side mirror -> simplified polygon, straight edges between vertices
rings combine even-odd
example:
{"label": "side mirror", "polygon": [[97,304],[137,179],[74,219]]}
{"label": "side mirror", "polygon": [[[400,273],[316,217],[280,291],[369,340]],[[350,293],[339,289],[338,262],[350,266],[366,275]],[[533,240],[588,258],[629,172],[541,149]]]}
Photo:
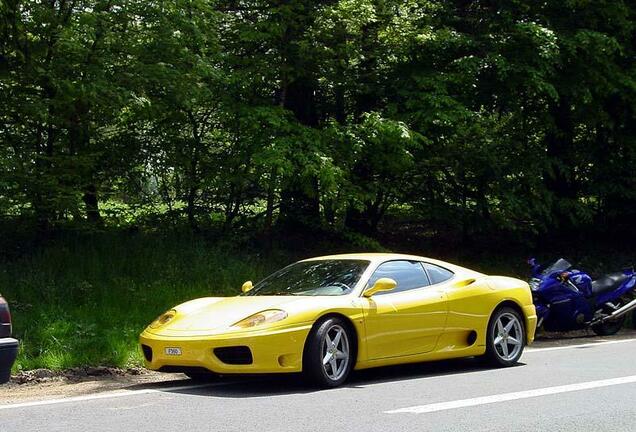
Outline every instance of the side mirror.
{"label": "side mirror", "polygon": [[252,281],[246,281],[242,286],[242,292],[245,293],[249,291],[253,288],[253,284]]}
{"label": "side mirror", "polygon": [[397,286],[397,282],[390,278],[380,278],[375,282],[373,286],[367,289],[363,294],[363,296],[368,298],[375,294],[379,292],[393,290]]}

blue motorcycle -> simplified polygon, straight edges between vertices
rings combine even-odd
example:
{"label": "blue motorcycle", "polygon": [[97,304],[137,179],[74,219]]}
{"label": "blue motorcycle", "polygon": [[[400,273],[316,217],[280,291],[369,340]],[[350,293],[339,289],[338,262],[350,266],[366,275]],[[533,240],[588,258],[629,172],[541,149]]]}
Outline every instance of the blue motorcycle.
{"label": "blue motorcycle", "polygon": [[532,277],[529,281],[538,318],[537,328],[541,326],[548,331],[566,331],[590,328],[598,335],[606,336],[614,334],[622,328],[627,313],[636,308],[636,273],[633,269],[607,274],[595,280],[586,273],[576,269],[566,260],[562,258],[544,269],[534,258],[527,261],[532,267]]}

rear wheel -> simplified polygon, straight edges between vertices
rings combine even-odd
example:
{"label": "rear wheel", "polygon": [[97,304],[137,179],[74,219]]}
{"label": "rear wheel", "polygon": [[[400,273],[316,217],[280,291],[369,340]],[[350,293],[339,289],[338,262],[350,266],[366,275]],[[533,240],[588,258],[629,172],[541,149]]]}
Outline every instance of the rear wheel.
{"label": "rear wheel", "polygon": [[[623,326],[626,318],[626,316],[624,315],[615,320],[610,320],[591,326],[591,328],[594,332],[596,334],[600,336],[608,336],[616,334]],[[614,308],[610,308],[608,305],[604,305],[603,309],[603,313],[607,315],[611,315],[611,313],[625,304],[625,302],[621,299]]]}
{"label": "rear wheel", "polygon": [[352,332],[347,324],[343,319],[336,317],[327,319],[312,330],[308,338],[303,360],[303,371],[311,381],[321,387],[328,388],[339,386],[346,380],[355,362],[355,340]]}
{"label": "rear wheel", "polygon": [[494,312],[488,325],[485,356],[489,363],[497,367],[506,367],[511,366],[517,363],[523,352],[525,341],[525,328],[523,318],[519,312],[510,307],[502,307]]}
{"label": "rear wheel", "polygon": [[614,321],[607,321],[600,324],[595,325],[591,326],[594,333],[600,336],[608,336],[616,334],[622,327],[626,318],[624,316]]}

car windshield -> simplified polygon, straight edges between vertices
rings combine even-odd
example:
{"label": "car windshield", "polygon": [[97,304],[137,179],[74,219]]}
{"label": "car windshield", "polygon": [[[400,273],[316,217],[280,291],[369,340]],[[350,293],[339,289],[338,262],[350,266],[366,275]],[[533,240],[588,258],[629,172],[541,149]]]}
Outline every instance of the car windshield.
{"label": "car windshield", "polygon": [[558,272],[565,271],[571,268],[572,266],[568,261],[562,258],[560,258],[554,263],[550,266],[545,269],[542,273],[543,276],[546,276],[555,272]]}
{"label": "car windshield", "polygon": [[320,260],[299,262],[286,267],[274,273],[258,283],[251,290],[244,294],[248,296],[285,295],[330,296],[344,295],[351,292],[369,264],[370,261],[337,259],[338,260]]}

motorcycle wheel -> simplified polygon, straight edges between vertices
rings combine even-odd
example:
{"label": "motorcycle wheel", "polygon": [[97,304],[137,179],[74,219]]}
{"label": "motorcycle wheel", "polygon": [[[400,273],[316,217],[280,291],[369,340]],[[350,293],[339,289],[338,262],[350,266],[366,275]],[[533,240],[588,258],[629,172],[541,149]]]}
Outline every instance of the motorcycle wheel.
{"label": "motorcycle wheel", "polygon": [[624,316],[615,321],[608,321],[600,324],[594,325],[591,327],[595,334],[602,336],[608,336],[616,334],[622,327],[626,318]]}

